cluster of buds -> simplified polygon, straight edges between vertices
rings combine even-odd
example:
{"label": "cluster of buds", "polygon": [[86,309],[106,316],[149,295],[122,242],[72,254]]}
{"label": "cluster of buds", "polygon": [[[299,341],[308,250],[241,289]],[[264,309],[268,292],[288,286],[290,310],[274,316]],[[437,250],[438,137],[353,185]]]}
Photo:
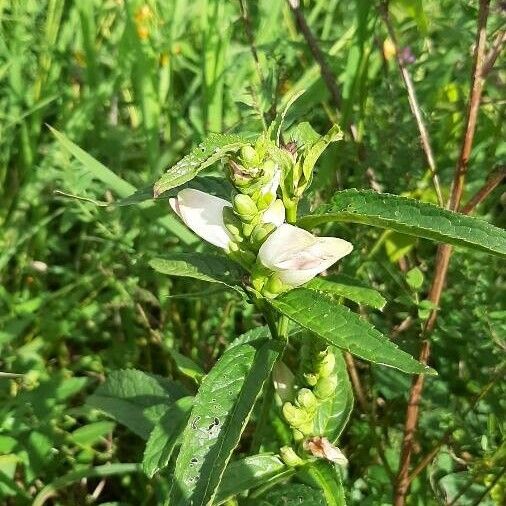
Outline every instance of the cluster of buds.
{"label": "cluster of buds", "polygon": [[205,240],[220,248],[249,271],[251,275],[251,288],[262,297],[272,298],[283,292],[304,284],[353,250],[353,246],[343,239],[331,237],[317,237],[293,224],[285,223],[288,206],[292,205],[294,183],[287,184],[287,179],[291,180],[297,175],[297,188],[307,186],[308,176],[299,184],[303,174],[303,161],[298,159],[294,145],[285,148],[293,160],[293,169],[282,171],[278,164],[270,157],[265,145],[260,142],[254,146],[248,145],[244,146],[237,157],[229,161],[229,176],[235,190],[230,201],[193,189],[185,189],[179,192],[176,198],[170,199],[171,207],[188,227]]}
{"label": "cluster of buds", "polygon": [[328,348],[321,348],[313,342],[309,342],[301,347],[301,369],[299,377],[300,383],[303,387],[298,390],[293,402],[285,402],[282,409],[284,417],[293,430],[295,440],[299,441],[314,434],[314,422],[318,407],[333,395],[337,386],[337,377],[335,373],[335,354]]}

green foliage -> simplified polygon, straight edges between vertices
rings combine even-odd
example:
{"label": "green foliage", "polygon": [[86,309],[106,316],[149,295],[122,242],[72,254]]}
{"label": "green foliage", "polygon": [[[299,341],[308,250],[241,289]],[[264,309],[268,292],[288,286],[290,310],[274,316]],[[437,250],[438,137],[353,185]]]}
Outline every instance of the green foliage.
{"label": "green foliage", "polygon": [[366,360],[396,368],[407,373],[436,373],[430,368],[419,363],[389,340],[364,320],[344,307],[334,302],[326,296],[304,288],[297,288],[275,299],[271,303],[276,309],[329,344],[338,347]]}
{"label": "green foliage", "polygon": [[364,224],[391,229],[401,233],[434,240],[458,246],[464,246],[504,257],[506,256],[506,232],[482,220],[457,213],[451,212],[423,202],[394,195],[380,194],[370,191],[345,190],[336,194],[333,198],[331,203],[316,211],[314,215],[303,217],[300,221],[301,226],[312,227],[331,221],[340,221]]}
{"label": "green foliage", "polygon": [[[285,0],[226,2],[216,0],[132,1],[25,0],[0,3],[0,503],[6,506],[92,504],[167,505],[175,468],[181,481],[180,445],[188,458],[193,444],[210,456],[201,484],[193,483],[196,498],[235,505],[344,504],[388,504],[392,501],[392,477],[398,467],[407,396],[412,378],[396,369],[357,361],[354,366],[366,398],[352,407],[349,382],[340,353],[336,354],[337,387],[317,409],[315,424],[350,460],[346,470],[311,454],[286,422],[268,371],[274,358],[272,332],[285,346],[282,361],[295,377],[295,394],[305,385],[298,376],[300,338],[307,339],[309,324],[325,336],[312,341],[335,352],[379,335],[393,339],[374,338],[383,352],[415,370],[422,326],[433,306],[426,300],[433,276],[437,245],[418,237],[456,245],[431,338],[431,363],[439,376],[426,376],[412,465],[439,446],[436,456],[412,483],[408,503],[430,506],[445,503],[504,505],[505,368],[504,253],[504,199],[496,188],[469,218],[433,207],[436,198],[417,130],[384,24],[372,2],[303,1],[300,6],[341,92],[338,108]],[[355,245],[352,253],[304,288],[273,299],[302,323],[287,322],[250,289],[248,272],[204,244],[171,213],[167,200],[183,188],[194,188],[232,201],[233,186],[226,180],[227,164],[245,143],[252,143],[274,117],[270,144],[263,147],[280,167],[290,166],[291,155],[280,146],[295,140],[300,156],[298,218],[321,235],[341,236]],[[465,123],[478,3],[395,0],[389,3],[392,22],[431,139],[443,196],[449,196]],[[505,156],[502,54],[486,81],[466,177],[463,204],[482,187],[489,173]],[[182,439],[193,408],[231,423],[221,425],[215,440]],[[321,312],[311,321],[287,301],[302,290],[309,309],[319,300],[346,332],[330,332]],[[234,370],[240,379],[222,394],[227,413],[215,413],[207,392]],[[487,28],[487,50],[504,25],[500,5],[492,3]],[[297,453],[297,465],[284,463],[286,446]]]}

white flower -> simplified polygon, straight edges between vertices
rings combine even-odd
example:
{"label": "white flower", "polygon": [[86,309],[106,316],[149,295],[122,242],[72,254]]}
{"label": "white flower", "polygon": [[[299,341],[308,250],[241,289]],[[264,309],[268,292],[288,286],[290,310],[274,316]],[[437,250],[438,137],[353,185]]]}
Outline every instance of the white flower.
{"label": "white flower", "polygon": [[280,399],[283,403],[293,400],[295,379],[294,375],[284,362],[278,361],[273,368],[272,377],[273,384],[276,392],[279,395]]}
{"label": "white flower", "polygon": [[270,270],[275,271],[283,283],[292,287],[300,286],[328,268],[337,261],[351,252],[353,248],[352,244],[342,239],[330,237],[317,237],[302,229],[288,224],[281,224],[267,239],[260,248],[258,257],[261,263]]}
{"label": "white flower", "polygon": [[262,222],[265,224],[272,224],[278,227],[284,223],[285,219],[285,208],[281,199],[277,199],[263,212],[262,217]]}
{"label": "white flower", "polygon": [[340,449],[330,443],[330,441],[325,437],[315,436],[304,443],[304,448],[312,453],[313,456],[331,461],[341,466],[347,465],[348,461]]}
{"label": "white flower", "polygon": [[178,193],[176,198],[169,199],[169,203],[174,211],[189,228],[203,239],[208,242],[220,248],[227,249],[231,241],[231,236],[225,226],[223,218],[223,208],[232,206],[229,202],[220,198],[195,189],[184,189]]}
{"label": "white flower", "polygon": [[261,190],[261,194],[264,195],[271,194],[275,199],[277,191],[279,187],[281,178],[281,170],[277,168],[276,169],[272,178],[267,184],[263,186]]}

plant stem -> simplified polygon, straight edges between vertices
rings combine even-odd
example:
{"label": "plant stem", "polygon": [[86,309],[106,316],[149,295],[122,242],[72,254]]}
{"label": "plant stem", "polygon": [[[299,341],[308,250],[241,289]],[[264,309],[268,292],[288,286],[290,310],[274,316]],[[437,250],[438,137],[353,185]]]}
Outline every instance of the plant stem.
{"label": "plant stem", "polygon": [[[451,211],[459,208],[464,186],[465,176],[467,172],[469,156],[471,151],[483,86],[483,79],[482,70],[484,62],[486,39],[486,26],[489,12],[490,0],[480,0],[478,19],[478,26],[474,56],[473,74],[467,114],[467,119],[460,153],[455,170],[454,182],[448,207]],[[413,378],[408,404],[398,473],[394,493],[394,506],[404,506],[406,502],[406,496],[410,486],[409,477],[410,462],[413,449],[413,442],[418,420],[420,403],[424,382],[424,375],[418,375]],[[437,307],[440,301],[447,275],[452,249],[449,245],[442,245],[438,247],[434,276],[428,299]],[[433,309],[422,331],[423,340],[419,358],[420,362],[426,364],[430,356],[430,342],[428,338],[435,325],[438,311]]]}
{"label": "plant stem", "polygon": [[297,219],[297,215],[298,201],[296,200],[290,200],[289,202],[285,203],[286,215],[286,219],[288,223],[292,224],[296,223]]}

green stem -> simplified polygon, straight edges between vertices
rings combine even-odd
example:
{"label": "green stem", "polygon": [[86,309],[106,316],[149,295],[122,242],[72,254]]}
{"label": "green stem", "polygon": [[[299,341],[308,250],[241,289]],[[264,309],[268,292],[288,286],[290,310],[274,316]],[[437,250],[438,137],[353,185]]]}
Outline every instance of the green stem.
{"label": "green stem", "polygon": [[285,202],[286,214],[286,219],[288,223],[292,224],[296,223],[297,219],[298,200],[292,200],[286,203]]}

